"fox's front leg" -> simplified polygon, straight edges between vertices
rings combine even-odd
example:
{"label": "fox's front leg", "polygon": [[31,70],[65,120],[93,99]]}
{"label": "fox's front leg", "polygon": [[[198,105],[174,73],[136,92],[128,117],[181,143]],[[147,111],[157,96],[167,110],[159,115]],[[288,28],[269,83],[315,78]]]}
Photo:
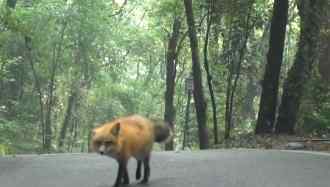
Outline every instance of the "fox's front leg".
{"label": "fox's front leg", "polygon": [[141,177],[141,169],[142,161],[141,160],[137,160],[137,164],[136,175],[136,180],[139,180]]}
{"label": "fox's front leg", "polygon": [[119,167],[118,165],[118,170],[116,180],[114,186],[114,187],[118,187],[122,184],[122,180],[123,180],[123,184],[129,184],[129,178],[127,168],[127,161],[125,160],[120,160],[119,162],[118,160]]}
{"label": "fox's front leg", "polygon": [[129,176],[127,168],[127,163],[124,169],[124,174],[123,183],[124,185],[128,185],[129,183]]}

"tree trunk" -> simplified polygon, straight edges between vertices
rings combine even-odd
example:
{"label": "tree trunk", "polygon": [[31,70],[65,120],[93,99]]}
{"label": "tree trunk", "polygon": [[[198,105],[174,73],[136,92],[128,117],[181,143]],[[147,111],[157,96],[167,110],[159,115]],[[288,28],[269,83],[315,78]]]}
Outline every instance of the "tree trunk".
{"label": "tree trunk", "polygon": [[197,115],[198,129],[199,137],[200,149],[206,149],[209,147],[208,134],[206,120],[207,120],[206,105],[203,92],[202,78],[201,71],[199,55],[197,35],[196,34],[194,19],[192,5],[192,0],[184,0],[185,9],[189,33],[190,43],[192,58],[192,63],[193,81],[194,89],[193,94],[195,102],[195,106]]}
{"label": "tree trunk", "polygon": [[274,0],[273,16],[272,17],[270,34],[269,49],[267,56],[267,62],[264,77],[262,84],[262,91],[259,110],[257,123],[255,131],[256,134],[271,133],[273,130],[276,111],[278,93],[279,79],[282,61],[284,46],[286,28],[288,17],[288,0]]}
{"label": "tree trunk", "polygon": [[224,59],[228,65],[228,69],[227,86],[226,93],[225,116],[225,128],[224,139],[230,139],[230,132],[233,126],[233,117],[235,94],[241,72],[242,62],[243,64],[246,48],[247,42],[250,32],[250,17],[253,1],[248,1],[243,3],[241,7],[240,12],[245,12],[244,17],[240,14],[232,16],[229,21],[229,31],[223,45],[224,52],[223,53]]}
{"label": "tree trunk", "polygon": [[226,132],[225,139],[228,139],[230,136],[230,128],[231,128],[233,112],[234,102],[235,95],[238,82],[239,79],[241,74],[241,69],[245,54],[246,48],[246,47],[250,33],[250,24],[251,9],[250,8],[247,16],[245,28],[244,27],[245,32],[243,40],[242,45],[239,50],[239,56],[237,64],[237,67],[235,71],[235,77],[233,85],[231,90],[229,104],[229,111],[228,115],[229,115],[228,119],[230,119],[229,123],[228,121],[229,127],[228,132]]}
{"label": "tree trunk", "polygon": [[243,104],[242,109],[242,116],[244,120],[255,120],[255,111],[253,106],[255,97],[258,96],[258,92],[259,88],[254,77],[256,75],[252,75],[252,73],[248,75],[248,81],[246,89],[246,95],[244,96],[244,100],[242,104]]}
{"label": "tree trunk", "polygon": [[[320,51],[321,54],[319,62],[319,70],[322,80],[327,81],[325,82],[330,82],[330,33],[328,32],[322,32],[321,40],[322,42],[321,46],[322,48]],[[328,29],[329,31],[330,29],[330,28]],[[329,25],[330,27],[330,22]]]}
{"label": "tree trunk", "polygon": [[69,145],[70,143],[70,148],[69,152],[71,152],[72,153],[74,148],[75,148],[76,143],[78,134],[78,125],[76,120],[73,120],[71,131],[71,137],[72,137],[70,142]]}
{"label": "tree trunk", "polygon": [[305,89],[306,83],[310,78],[314,63],[317,61],[319,49],[318,47],[320,32],[321,22],[320,18],[322,17],[321,14],[325,11],[322,11],[327,0],[301,0],[298,4],[299,15],[301,19],[300,26],[301,29],[298,47],[294,63],[288,74],[287,78],[284,85],[282,100],[279,110],[279,114],[275,131],[277,133],[294,134],[294,128],[298,118],[298,113],[301,102],[302,95]]}
{"label": "tree trunk", "polygon": [[232,83],[234,72],[234,61],[232,60],[234,55],[232,51],[236,51],[237,47],[233,44],[235,43],[231,36],[233,32],[233,16],[230,20],[229,24],[229,28],[228,37],[225,38],[223,44],[224,54],[226,54],[224,59],[226,64],[228,64],[228,70],[226,94],[225,111],[225,125],[224,140],[229,139],[230,135],[230,132],[232,124],[232,117],[230,114],[229,108],[230,104],[230,97],[232,90]]}
{"label": "tree trunk", "polygon": [[73,89],[75,89],[76,88],[72,88],[73,90],[72,89],[71,93],[68,98],[68,103],[67,108],[64,119],[61,130],[60,129],[60,134],[58,142],[58,147],[60,151],[63,146],[65,139],[68,127],[71,120],[72,114],[75,104],[77,97],[77,91]]}
{"label": "tree trunk", "polygon": [[[225,114],[225,132],[224,139],[229,139],[230,135],[231,128],[232,124],[232,116],[230,112],[230,96],[232,91],[232,87],[233,71],[233,65],[231,62],[229,65],[229,74],[227,78],[227,82],[226,97]],[[229,60],[228,61],[229,63]]]}
{"label": "tree trunk", "polygon": [[6,5],[8,7],[14,9],[16,6],[17,0],[7,0]]}
{"label": "tree trunk", "polygon": [[[87,72],[85,65],[89,63],[84,64],[84,59],[86,59],[85,53],[82,42],[81,38],[81,34],[79,31],[78,36],[76,43],[75,54],[73,64],[79,65],[81,72],[78,72],[76,77],[72,79],[71,86],[70,95],[68,96],[68,100],[67,107],[63,123],[61,128],[59,137],[58,142],[58,147],[61,152],[66,138],[67,130],[71,123],[72,126],[73,124],[72,115],[73,111],[78,109],[78,101],[79,93],[82,87],[86,86],[87,88],[89,85],[89,75]],[[71,142],[66,142],[69,143]]]}
{"label": "tree trunk", "polygon": [[205,39],[204,48],[204,68],[206,72],[207,76],[208,87],[211,99],[213,116],[213,126],[214,140],[214,144],[218,144],[218,136],[217,117],[216,113],[217,114],[215,98],[213,89],[212,78],[210,71],[208,59],[208,51],[209,39],[210,31],[212,23],[212,17],[211,15],[213,11],[213,1],[211,1],[208,9],[207,20],[207,27]]}
{"label": "tree trunk", "polygon": [[[326,82],[330,82],[330,31],[329,33],[330,27],[330,12],[328,11],[326,15],[323,17],[322,21],[322,25],[320,51],[319,66],[319,70],[322,80]],[[328,3],[327,6],[328,9],[330,9],[330,3]]]}
{"label": "tree trunk", "polygon": [[60,38],[57,44],[54,46],[52,56],[52,62],[50,72],[51,72],[50,79],[48,82],[47,98],[46,102],[45,127],[45,138],[44,151],[49,152],[51,152],[53,134],[52,129],[52,115],[54,104],[54,99],[56,80],[56,75],[58,68],[59,63],[59,59],[61,56],[64,34],[67,24],[68,23],[64,22],[61,29],[59,34]]}
{"label": "tree trunk", "polygon": [[[25,52],[25,56],[27,59],[31,67],[35,83],[36,88],[38,92],[38,95],[40,107],[40,125],[42,141],[42,145],[44,148],[45,142],[45,127],[44,112],[44,108],[42,98],[43,94],[42,93],[41,85],[34,66],[34,62],[32,48],[32,40],[29,36],[25,35],[24,38]],[[7,0],[6,2],[6,6],[10,8],[15,9],[17,1],[18,0]]]}
{"label": "tree trunk", "polygon": [[35,66],[34,61],[32,53],[32,42],[30,37],[26,36],[24,37],[25,41],[25,45],[26,51],[25,55],[31,67],[32,72],[34,79],[35,84],[38,94],[39,105],[40,109],[39,108],[40,126],[42,143],[42,147],[44,147],[45,143],[45,119],[44,115],[45,113],[44,111],[43,94],[39,77],[36,70],[34,64]]}
{"label": "tree trunk", "polygon": [[46,152],[50,152],[51,151],[52,139],[52,114],[54,102],[54,96],[55,82],[55,78],[57,66],[57,64],[53,64],[51,76],[50,81],[48,87],[48,91],[46,105],[45,125],[45,140],[44,149]]}
{"label": "tree trunk", "polygon": [[[168,44],[168,46],[166,58],[166,81],[165,102],[165,107],[164,120],[168,123],[169,123],[172,129],[174,130],[175,113],[174,102],[173,104],[175,88],[176,66],[176,52],[178,40],[180,32],[179,33],[181,24],[180,18],[176,17],[174,20],[172,34],[169,39]],[[165,149],[168,150],[173,150],[173,139],[168,143],[166,144]]]}
{"label": "tree trunk", "polygon": [[186,106],[185,115],[185,122],[183,136],[183,142],[182,149],[184,150],[187,145],[188,138],[187,138],[189,126],[190,114],[190,107],[191,97],[191,93],[189,90],[188,94]]}

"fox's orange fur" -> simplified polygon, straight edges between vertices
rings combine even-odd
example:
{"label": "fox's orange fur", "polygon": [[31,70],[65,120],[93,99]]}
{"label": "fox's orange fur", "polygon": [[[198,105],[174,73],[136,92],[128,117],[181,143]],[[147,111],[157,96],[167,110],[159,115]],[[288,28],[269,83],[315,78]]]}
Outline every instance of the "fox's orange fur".
{"label": "fox's orange fur", "polygon": [[109,156],[117,160],[119,164],[118,173],[115,186],[120,186],[123,177],[124,181],[124,184],[129,184],[129,179],[126,167],[127,161],[133,156],[138,162],[138,167],[136,173],[136,178],[139,179],[141,175],[141,164],[144,163],[144,177],[142,182],[148,182],[150,172],[149,163],[150,155],[154,141],[160,142],[163,141],[170,136],[170,127],[164,124],[161,125],[157,124],[153,121],[138,115],[131,115],[133,116],[122,117],[95,128],[92,133],[92,150],[101,154]]}
{"label": "fox's orange fur", "polygon": [[[124,117],[105,124],[101,126],[94,129],[93,143],[92,146],[94,151],[98,151],[99,146],[97,145],[103,142],[113,142],[116,144],[109,156],[114,157],[115,159],[119,158],[128,160],[130,157],[134,157],[138,159],[150,153],[153,145],[154,140],[153,125],[151,121],[140,116],[134,115],[135,116]],[[115,127],[118,123],[120,124],[119,131],[117,136],[111,133],[115,131]]]}

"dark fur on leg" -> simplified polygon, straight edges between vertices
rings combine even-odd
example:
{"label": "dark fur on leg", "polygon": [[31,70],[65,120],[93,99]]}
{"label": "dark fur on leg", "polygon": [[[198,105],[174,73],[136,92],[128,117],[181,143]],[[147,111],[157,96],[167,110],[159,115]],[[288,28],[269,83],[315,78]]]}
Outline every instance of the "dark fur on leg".
{"label": "dark fur on leg", "polygon": [[124,170],[124,174],[123,183],[124,185],[128,185],[129,183],[129,177],[127,167],[127,165]]}
{"label": "dark fur on leg", "polygon": [[144,168],[144,176],[142,181],[140,182],[143,184],[148,183],[150,174],[150,165],[149,167],[150,156],[148,156],[143,160]]}
{"label": "dark fur on leg", "polygon": [[[124,179],[124,183],[127,182],[128,182],[130,181],[126,179],[128,179],[127,167],[127,162],[125,161],[118,161],[118,170],[116,180],[114,186],[115,187],[119,187],[121,185],[122,181],[123,177]],[[125,176],[126,174],[127,176]]]}
{"label": "dark fur on leg", "polygon": [[142,161],[141,160],[137,160],[137,164],[136,175],[136,180],[139,180],[141,177],[141,169]]}

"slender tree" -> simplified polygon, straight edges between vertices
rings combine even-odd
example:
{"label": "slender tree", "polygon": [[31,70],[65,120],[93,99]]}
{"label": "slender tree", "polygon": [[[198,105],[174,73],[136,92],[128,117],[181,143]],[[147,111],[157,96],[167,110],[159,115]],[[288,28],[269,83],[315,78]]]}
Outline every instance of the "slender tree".
{"label": "slender tree", "polygon": [[[166,60],[166,80],[165,101],[165,108],[164,119],[174,130],[175,113],[175,109],[173,100],[174,100],[175,85],[176,71],[176,56],[178,41],[180,32],[181,21],[179,17],[175,17],[173,24],[172,33],[170,37],[169,38],[167,51]],[[166,145],[165,149],[168,150],[173,150],[173,140],[172,140]]]}
{"label": "slender tree", "polygon": [[185,11],[189,33],[191,53],[192,55],[192,63],[193,81],[194,89],[193,94],[195,102],[195,106],[197,115],[198,129],[200,149],[206,149],[209,147],[208,134],[206,123],[207,118],[206,107],[206,103],[204,98],[201,71],[199,55],[198,42],[195,26],[192,4],[192,0],[184,0]]}
{"label": "slender tree", "polygon": [[211,99],[212,106],[213,120],[213,126],[214,140],[214,144],[218,144],[218,135],[217,116],[217,110],[214,92],[213,86],[212,77],[210,70],[208,56],[208,50],[210,33],[213,19],[212,20],[212,15],[214,7],[214,1],[212,0],[209,3],[208,7],[207,20],[207,26],[205,39],[203,53],[204,51],[204,69],[205,69],[208,86],[209,91]]}
{"label": "slender tree", "polygon": [[6,2],[6,6],[13,9],[16,7],[17,0],[7,0]]}
{"label": "slender tree", "polygon": [[[329,82],[330,80],[330,31],[330,11],[328,11],[325,16],[324,15],[322,20],[321,39],[320,50],[319,67],[319,71],[323,80],[327,82]],[[327,7],[327,9],[330,9],[330,2],[328,2]]]}
{"label": "slender tree", "polygon": [[227,80],[226,98],[225,115],[225,127],[224,138],[226,139],[230,138],[230,132],[233,126],[234,112],[235,94],[238,84],[241,73],[242,66],[247,48],[248,39],[252,27],[250,22],[251,12],[253,5],[254,1],[235,1],[228,6],[233,8],[238,6],[237,3],[239,4],[239,8],[238,13],[235,11],[230,12],[229,16],[230,20],[229,21],[230,29],[224,43],[225,48],[224,55],[225,59],[227,62],[228,73]]}
{"label": "slender tree", "polygon": [[188,93],[187,100],[185,111],[185,119],[183,131],[183,136],[182,147],[183,151],[188,144],[188,134],[189,126],[190,114],[190,110],[191,96],[192,94],[190,90],[188,88],[187,91],[187,95]]}
{"label": "slender tree", "polygon": [[256,134],[269,133],[273,131],[277,102],[279,82],[279,78],[281,67],[283,55],[285,36],[286,28],[288,17],[288,0],[274,0],[273,16],[272,16],[270,32],[269,50],[267,56],[267,62],[264,77],[262,83],[262,91],[259,110],[257,123],[255,131]]}
{"label": "slender tree", "polygon": [[77,88],[74,88],[74,85],[69,96],[68,97],[68,102],[65,115],[64,118],[64,122],[63,120],[62,126],[60,130],[60,133],[58,141],[58,147],[60,150],[63,146],[65,141],[66,133],[67,135],[67,130],[69,126],[71,120],[72,114],[74,110],[75,104],[77,102],[78,92]]}
{"label": "slender tree", "polygon": [[282,100],[279,110],[279,114],[275,131],[276,133],[280,133],[293,134],[295,125],[297,121],[299,109],[304,90],[305,90],[306,82],[310,79],[313,67],[318,58],[319,47],[318,47],[320,35],[321,21],[322,14],[326,11],[323,9],[328,0],[301,0],[298,4],[299,15],[301,19],[300,26],[301,28],[299,42],[298,46],[298,50],[296,54],[294,63],[288,74],[288,76],[284,84]]}
{"label": "slender tree", "polygon": [[248,42],[248,38],[250,34],[251,29],[250,22],[250,11],[249,11],[246,19],[245,32],[244,37],[242,43],[242,45],[239,50],[239,55],[236,69],[235,70],[236,76],[235,74],[234,81],[234,82],[232,86],[230,95],[227,95],[227,103],[229,99],[228,115],[230,116],[228,117],[229,121],[226,126],[225,139],[228,139],[230,136],[230,132],[232,123],[232,119],[234,107],[234,99],[238,83],[241,73],[242,65],[244,58],[246,50],[246,46]]}

